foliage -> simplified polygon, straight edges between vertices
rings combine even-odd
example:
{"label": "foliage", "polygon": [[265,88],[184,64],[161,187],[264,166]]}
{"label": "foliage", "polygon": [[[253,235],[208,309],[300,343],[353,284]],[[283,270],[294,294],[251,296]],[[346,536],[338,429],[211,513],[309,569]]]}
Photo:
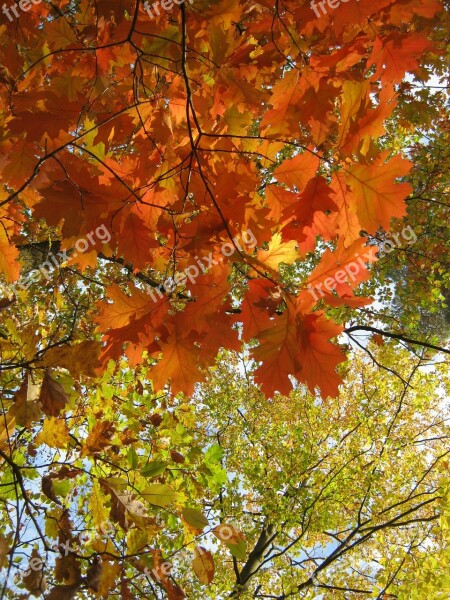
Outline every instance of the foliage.
{"label": "foliage", "polygon": [[[439,49],[428,38],[442,7],[433,0],[359,2],[356,11],[350,3],[318,19],[308,5],[239,2],[231,0],[197,2],[149,20],[143,6],[134,1],[64,2],[21,13],[19,21],[3,25],[3,137],[2,270],[11,282],[19,275],[17,241],[43,242],[56,227],[62,248],[68,249],[91,234],[89,252],[71,252],[69,264],[83,271],[95,267],[98,257],[127,266],[147,288],[131,283],[127,286],[107,285],[99,306],[98,329],[106,343],[102,356],[102,365],[121,356],[124,342],[131,364],[145,364],[157,390],[170,380],[173,392],[191,393],[222,345],[237,350],[240,340],[235,323],[241,319],[230,308],[240,288],[252,327],[244,327],[243,339],[261,341],[255,357],[265,359],[256,376],[267,393],[290,390],[289,374],[326,395],[335,395],[341,381],[334,368],[345,359],[340,349],[328,341],[343,330],[318,309],[306,287],[312,282],[306,277],[291,290],[283,277],[282,265],[300,261],[326,241],[332,249],[314,285],[323,285],[330,275],[362,253],[362,232],[372,235],[406,213],[404,200],[412,187],[395,181],[409,172],[412,164],[399,155],[391,157],[376,141],[386,131],[383,124],[397,106],[397,87],[407,71],[419,71],[419,59],[427,52],[431,63]],[[352,288],[370,275],[361,262],[361,273],[356,282],[349,277],[324,298],[333,305],[360,306],[364,301],[354,299]],[[99,225],[109,227],[111,239],[91,240]],[[249,230],[255,236],[257,249],[238,242]],[[166,286],[153,303],[148,287]],[[277,297],[286,310],[281,315],[273,314]],[[16,43],[5,48],[12,34]],[[211,336],[211,323],[220,336]]]}
{"label": "foliage", "polygon": [[[61,0],[34,4],[0,25],[1,171],[0,226],[1,319],[0,334],[0,513],[1,598],[89,599],[266,597],[283,598],[410,597],[438,599],[448,594],[449,522],[447,376],[443,362],[445,331],[428,316],[445,308],[448,292],[446,218],[448,184],[447,97],[444,90],[431,94],[427,81],[445,75],[447,14],[437,0],[364,0],[349,2],[318,18],[307,1],[193,0],[159,12],[152,21],[138,0]],[[418,245],[377,260],[377,245],[408,223],[418,233]]]}

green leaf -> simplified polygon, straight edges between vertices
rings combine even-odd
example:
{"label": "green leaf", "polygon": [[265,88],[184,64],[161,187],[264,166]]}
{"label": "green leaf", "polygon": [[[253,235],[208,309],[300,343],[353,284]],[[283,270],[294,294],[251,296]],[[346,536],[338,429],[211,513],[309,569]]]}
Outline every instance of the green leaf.
{"label": "green leaf", "polygon": [[167,467],[167,463],[163,461],[159,460],[155,460],[150,462],[144,467],[140,470],[142,475],[148,478],[153,478],[159,475],[164,472]]}
{"label": "green leaf", "polygon": [[189,525],[194,528],[198,530],[202,530],[209,525],[208,519],[203,515],[201,511],[191,508],[183,508],[182,513],[183,520]]}
{"label": "green leaf", "polygon": [[70,491],[72,487],[72,484],[70,480],[62,480],[62,481],[54,479],[53,482],[53,488],[56,496],[66,497]]}
{"label": "green leaf", "polygon": [[138,456],[136,452],[133,447],[130,447],[127,454],[128,462],[130,466],[132,469],[136,469],[138,464]]}
{"label": "green leaf", "polygon": [[206,451],[205,456],[205,463],[214,464],[220,463],[220,461],[223,455],[223,450],[220,445],[214,444]]}
{"label": "green leaf", "polygon": [[165,484],[152,484],[145,488],[145,489],[141,494],[150,504],[158,506],[163,507],[167,505],[176,500],[177,496],[176,492],[173,491],[171,487]]}
{"label": "green leaf", "polygon": [[246,555],[246,545],[245,541],[241,540],[236,544],[226,544],[230,551],[232,555],[233,556],[238,559],[243,560],[245,559]]}

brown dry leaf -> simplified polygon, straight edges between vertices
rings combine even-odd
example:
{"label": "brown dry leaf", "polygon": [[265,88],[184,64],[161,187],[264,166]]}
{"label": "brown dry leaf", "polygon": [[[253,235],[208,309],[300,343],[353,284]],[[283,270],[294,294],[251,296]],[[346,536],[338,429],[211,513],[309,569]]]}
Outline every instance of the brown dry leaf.
{"label": "brown dry leaf", "polygon": [[41,389],[39,400],[41,403],[43,411],[47,416],[54,417],[58,416],[65,406],[68,401],[68,397],[62,385],[50,376],[49,372],[46,372],[44,378]]}
{"label": "brown dry leaf", "polygon": [[0,300],[0,311],[5,309],[12,305],[15,301],[14,299],[3,298],[1,299]]}
{"label": "brown dry leaf", "polygon": [[382,336],[379,334],[377,333],[372,336],[372,339],[376,345],[381,347],[382,346],[384,345],[384,340]]}
{"label": "brown dry leaf", "polygon": [[96,556],[94,559],[93,564],[88,568],[86,578],[88,587],[94,591],[94,592],[98,592],[99,590],[102,574],[103,566],[100,557]]}
{"label": "brown dry leaf", "polygon": [[178,464],[183,464],[185,461],[185,457],[180,453],[176,451],[171,451],[170,454],[173,461]]}
{"label": "brown dry leaf", "polygon": [[60,501],[55,494],[53,487],[53,476],[50,475],[42,477],[41,488],[45,496],[54,502],[61,506],[62,506]]}
{"label": "brown dry leaf", "polygon": [[8,537],[0,536],[0,570],[8,564],[8,555],[10,548],[10,544],[12,536],[11,537],[11,533]]}
{"label": "brown dry leaf", "polygon": [[184,592],[178,585],[174,584],[171,583],[173,582],[168,581],[165,585],[168,600],[183,600],[186,596]]}
{"label": "brown dry leaf", "polygon": [[42,414],[38,400],[39,392],[39,387],[32,382],[31,376],[30,373],[22,383],[20,388],[14,397],[14,403],[10,410],[11,414],[14,414],[17,424],[28,429],[32,427],[33,423],[39,420]]}
{"label": "brown dry leaf", "polygon": [[81,569],[77,558],[71,554],[56,559],[54,572],[55,578],[59,581],[63,581],[68,586],[75,586],[80,584],[81,580]]}
{"label": "brown dry leaf", "polygon": [[120,484],[119,490],[111,478],[109,480],[105,479],[100,480],[100,483],[103,488],[111,497],[111,509],[110,518],[121,526],[124,531],[128,530],[131,523],[135,523],[139,527],[145,528],[154,524],[156,521],[148,516],[147,509],[143,503],[135,498],[134,494],[125,491]]}
{"label": "brown dry leaf", "polygon": [[75,600],[78,592],[81,587],[80,583],[69,585],[60,585],[53,587],[48,595],[47,595],[45,600]]}
{"label": "brown dry leaf", "polygon": [[59,347],[53,348],[46,352],[44,357],[43,362],[47,367],[59,367],[68,370],[76,379],[82,374],[91,377],[96,377],[96,368],[100,367],[99,355],[101,350],[101,344],[94,340],[85,340],[79,343],[75,343],[69,346]]}
{"label": "brown dry leaf", "polygon": [[110,421],[97,421],[86,439],[82,452],[82,456],[93,454],[101,451],[111,446],[110,440],[115,432],[114,424]]}
{"label": "brown dry leaf", "polygon": [[25,588],[34,596],[39,596],[46,591],[47,586],[45,576],[43,572],[43,568],[44,562],[36,549],[33,549],[31,554],[28,572],[22,577],[22,582]]}
{"label": "brown dry leaf", "polygon": [[128,586],[127,580],[126,579],[122,579],[120,584],[121,598],[123,600],[134,600],[134,596],[131,592]]}

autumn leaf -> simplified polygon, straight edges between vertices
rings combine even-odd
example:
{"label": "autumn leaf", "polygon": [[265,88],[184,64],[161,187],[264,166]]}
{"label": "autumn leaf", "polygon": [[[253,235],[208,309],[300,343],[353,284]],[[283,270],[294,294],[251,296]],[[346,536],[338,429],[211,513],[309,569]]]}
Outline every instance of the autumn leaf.
{"label": "autumn leaf", "polygon": [[227,544],[235,545],[244,540],[245,539],[242,533],[233,526],[226,523],[222,523],[215,527],[212,531],[217,538],[221,541]]}
{"label": "autumn leaf", "polygon": [[91,431],[85,441],[82,453],[85,456],[94,454],[100,452],[111,445],[111,438],[115,432],[114,424],[110,421],[96,421]]}
{"label": "autumn leaf", "polygon": [[62,385],[52,377],[48,371],[46,371],[42,384],[39,399],[44,413],[49,417],[57,417],[64,408],[68,401],[68,397]]}
{"label": "autumn leaf", "polygon": [[406,71],[412,72],[417,69],[417,59],[424,51],[430,47],[430,42],[424,35],[417,33],[404,36],[392,35],[382,40],[377,36],[371,58],[368,64],[368,68],[373,65],[377,65],[377,70],[373,76],[375,78],[381,76],[382,83],[395,83],[401,81]]}
{"label": "autumn leaf", "polygon": [[296,242],[292,240],[288,242],[283,242],[281,234],[278,233],[274,235],[269,243],[267,250],[258,250],[257,255],[257,261],[269,269],[277,271],[281,263],[287,264],[291,264],[300,257],[299,256]]}
{"label": "autumn leaf", "polygon": [[0,271],[8,282],[14,282],[18,279],[20,271],[20,265],[18,261],[19,255],[18,249],[11,243],[3,222],[0,222]]}
{"label": "autumn leaf", "polygon": [[147,522],[150,520],[145,506],[141,501],[137,500],[135,494],[126,491],[127,483],[121,481],[117,482],[112,478],[100,480],[100,485],[111,497],[111,510],[110,515],[111,519],[119,524],[123,530],[127,531],[133,522],[140,527],[145,527]]}
{"label": "autumn leaf", "polygon": [[41,412],[40,405],[38,401],[39,393],[39,387],[35,384],[32,381],[31,375],[29,374],[23,381],[19,389],[16,393],[14,399],[14,403],[10,410],[12,416],[13,414],[18,425],[29,428],[31,427],[33,422],[38,421],[42,413]]}
{"label": "autumn leaf", "polygon": [[67,369],[75,378],[83,374],[92,377],[96,377],[96,369],[101,366],[99,358],[101,347],[99,343],[93,340],[85,340],[75,344],[56,348],[52,348],[46,352],[43,358],[43,363],[48,367],[57,367]]}
{"label": "autumn leaf", "polygon": [[54,586],[46,597],[46,600],[75,600],[76,597],[81,587],[80,582],[75,584],[67,585],[60,585]]}
{"label": "autumn leaf", "polygon": [[0,423],[0,447],[7,447],[9,440],[12,436],[16,426],[16,419],[14,413],[11,411],[6,414],[3,419]]}
{"label": "autumn leaf", "polygon": [[213,581],[214,575],[214,560],[211,552],[207,550],[201,546],[196,546],[194,550],[194,558],[192,562],[192,566],[195,573],[201,584],[208,585]]}
{"label": "autumn leaf", "polygon": [[298,154],[293,158],[285,161],[275,169],[274,176],[278,181],[296,189],[302,192],[306,185],[315,175],[320,163],[318,156],[311,151],[302,154]]}
{"label": "autumn leaf", "polygon": [[5,567],[8,563],[8,555],[10,548],[10,543],[11,541],[10,536],[6,537],[2,536],[0,536],[0,568],[1,568]]}
{"label": "autumn leaf", "polygon": [[44,561],[41,557],[38,551],[34,548],[31,553],[29,568],[22,578],[22,583],[27,590],[34,596],[37,597],[47,590],[47,586],[46,579],[43,570]]}
{"label": "autumn leaf", "polygon": [[411,167],[411,162],[397,155],[385,164],[383,155],[373,165],[353,165],[349,170],[348,183],[355,195],[356,205],[356,212],[361,227],[373,235],[380,226],[388,230],[390,225],[390,220],[394,217],[399,218],[405,215],[406,210],[404,201],[411,191],[411,186],[407,183],[397,183],[395,179],[407,175]]}
{"label": "autumn leaf", "polygon": [[288,376],[292,374],[307,385],[312,393],[317,385],[324,395],[336,396],[338,392],[338,386],[342,380],[334,369],[344,360],[344,355],[338,346],[333,345],[329,340],[338,335],[342,331],[341,327],[329,321],[319,312],[304,316],[291,305],[282,314],[273,319],[273,325],[259,335],[260,345],[252,351],[255,359],[262,362],[255,374],[257,382],[261,384],[263,390],[269,397],[276,391],[287,395],[293,386]]}
{"label": "autumn leaf", "polygon": [[87,586],[95,592],[99,592],[100,582],[101,582],[103,566],[100,557],[95,557],[92,563],[88,569],[86,575]]}
{"label": "autumn leaf", "polygon": [[41,481],[41,487],[42,491],[45,495],[48,498],[57,504],[62,505],[60,501],[56,495],[53,486],[53,476],[44,476]]}
{"label": "autumn leaf", "polygon": [[44,443],[53,448],[66,449],[70,442],[69,430],[64,419],[53,417],[49,417],[44,419],[42,431],[36,436],[35,440],[37,445]]}
{"label": "autumn leaf", "polygon": [[[443,393],[449,387],[444,362],[447,350],[449,287],[445,271],[448,243],[448,100],[446,92],[448,14],[439,0],[359,0],[355,2],[208,0],[157,3],[120,0],[41,2],[31,10],[26,1],[5,3],[0,31],[0,315],[0,439],[1,501],[0,565],[11,569],[2,585],[5,597],[45,596],[51,600],[84,597],[138,599],[158,591],[170,600],[196,595],[208,599],[244,596],[278,597],[301,595],[318,578],[325,596],[359,589],[364,596],[391,595],[416,600],[445,594],[449,585],[447,461],[448,423]],[[352,553],[333,552],[341,536],[350,536]],[[307,556],[305,579],[291,569]],[[381,567],[374,578],[366,557],[375,557]],[[183,551],[195,547],[193,562]]]}

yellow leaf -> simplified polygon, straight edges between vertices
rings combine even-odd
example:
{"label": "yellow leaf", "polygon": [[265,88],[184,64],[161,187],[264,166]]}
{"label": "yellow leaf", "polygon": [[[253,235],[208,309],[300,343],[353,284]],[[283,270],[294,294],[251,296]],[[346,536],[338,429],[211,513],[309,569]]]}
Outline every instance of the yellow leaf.
{"label": "yellow leaf", "polygon": [[101,491],[100,486],[96,480],[94,479],[91,492],[89,505],[92,516],[94,526],[99,533],[104,534],[107,528],[108,519],[109,515],[109,511],[106,506],[106,500]]}
{"label": "yellow leaf", "polygon": [[288,242],[282,242],[281,234],[277,233],[272,238],[269,244],[268,250],[258,250],[257,255],[257,260],[265,266],[276,271],[281,263],[291,264],[299,258],[297,246],[295,240],[291,240]]}
{"label": "yellow leaf", "polygon": [[53,448],[67,448],[70,441],[68,428],[64,420],[53,417],[44,419],[43,429],[36,437],[35,443],[38,445],[44,443]]}
{"label": "yellow leaf", "polygon": [[47,367],[61,367],[67,369],[75,377],[84,374],[90,377],[95,377],[96,374],[95,369],[100,366],[99,355],[101,347],[100,343],[94,340],[85,340],[79,343],[75,343],[70,346],[57,347],[53,348],[46,352],[43,362]]}
{"label": "yellow leaf", "polygon": [[193,569],[196,575],[200,582],[205,585],[209,585],[212,581],[214,577],[214,560],[211,552],[200,546],[197,546],[194,551],[194,558],[192,564]]}
{"label": "yellow leaf", "polygon": [[116,580],[121,570],[120,564],[104,561],[102,564],[102,571],[98,591],[95,595],[96,598],[109,598],[109,592],[114,588],[116,584]]}
{"label": "yellow leaf", "polygon": [[11,410],[0,420],[0,447],[8,446],[8,442],[11,436],[14,431],[16,424],[16,420],[14,415]]}
{"label": "yellow leaf", "polygon": [[177,499],[177,494],[168,485],[162,484],[153,484],[146,487],[145,489],[141,494],[150,504],[163,507],[169,504]]}

